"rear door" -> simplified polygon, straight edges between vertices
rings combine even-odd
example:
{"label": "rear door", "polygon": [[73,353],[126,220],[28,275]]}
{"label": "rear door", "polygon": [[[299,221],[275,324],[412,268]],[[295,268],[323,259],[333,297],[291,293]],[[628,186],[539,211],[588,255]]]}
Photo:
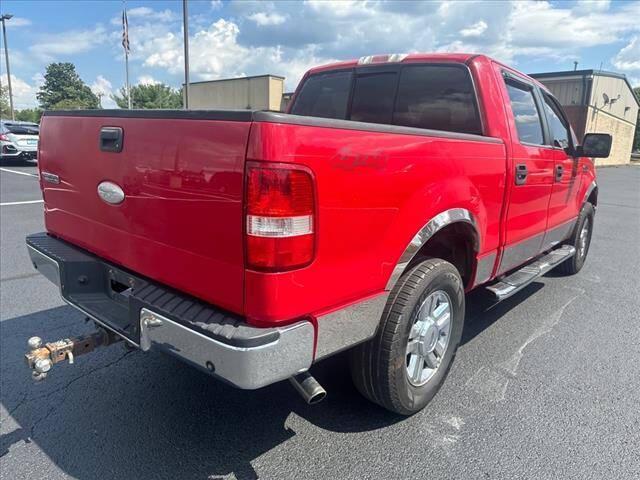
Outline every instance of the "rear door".
{"label": "rear door", "polygon": [[581,175],[578,169],[579,165],[579,158],[572,156],[574,142],[568,121],[557,101],[549,93],[541,92],[543,105],[548,128],[548,135],[547,142],[554,151],[554,180],[549,203],[547,229],[543,249],[551,248],[567,237],[572,229],[580,207],[577,194],[580,190]]}
{"label": "rear door", "polygon": [[522,77],[506,72],[501,72],[505,78],[505,87],[504,96],[511,133],[512,143],[512,171],[506,180],[511,183],[506,218],[505,246],[500,266],[499,273],[503,273],[520,265],[536,255],[541,251],[547,223],[548,204],[552,189],[555,160],[555,150],[545,144],[543,116],[539,95],[534,85]]}

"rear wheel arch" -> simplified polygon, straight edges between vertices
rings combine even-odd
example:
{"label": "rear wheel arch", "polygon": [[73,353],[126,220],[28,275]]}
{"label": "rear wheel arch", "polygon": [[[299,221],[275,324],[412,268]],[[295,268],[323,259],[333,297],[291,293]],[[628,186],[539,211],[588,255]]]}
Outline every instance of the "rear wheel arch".
{"label": "rear wheel arch", "polygon": [[471,286],[473,281],[473,273],[476,269],[477,255],[480,249],[480,238],[475,219],[471,212],[463,208],[455,208],[444,211],[432,218],[413,238],[402,254],[386,286],[386,290],[391,291],[403,273],[427,258],[439,258],[447,261],[455,266],[463,280],[465,288]]}

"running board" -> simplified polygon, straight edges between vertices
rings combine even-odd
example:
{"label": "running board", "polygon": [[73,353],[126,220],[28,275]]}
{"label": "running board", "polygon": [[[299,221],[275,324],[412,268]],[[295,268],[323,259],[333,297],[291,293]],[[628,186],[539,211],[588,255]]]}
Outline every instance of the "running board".
{"label": "running board", "polygon": [[576,251],[574,247],[569,245],[565,245],[548,253],[534,261],[513,272],[496,283],[485,288],[494,295],[499,302],[513,295],[527,286],[537,278],[543,275],[564,261],[575,255]]}

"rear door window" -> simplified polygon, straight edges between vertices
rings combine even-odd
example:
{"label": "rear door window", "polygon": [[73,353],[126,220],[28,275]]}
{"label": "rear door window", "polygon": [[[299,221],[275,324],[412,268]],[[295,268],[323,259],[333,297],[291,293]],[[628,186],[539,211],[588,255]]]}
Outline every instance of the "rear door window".
{"label": "rear door window", "polygon": [[473,85],[468,70],[464,68],[448,66],[408,66],[403,69],[401,74],[397,100],[393,117],[393,124],[428,129],[477,134],[482,134],[481,124],[477,107]]}
{"label": "rear door window", "polygon": [[295,101],[291,111],[292,114],[326,118],[342,119],[346,119],[348,101],[351,85],[352,75],[352,71],[338,71],[315,75],[308,78],[305,82]]}
{"label": "rear door window", "polygon": [[532,88],[522,85],[518,82],[512,82],[508,81],[506,85],[508,92],[520,142],[535,145],[543,145],[544,141],[542,125],[540,115],[534,97]]}
{"label": "rear door window", "polygon": [[354,90],[350,119],[354,121],[388,124],[392,124],[393,108],[397,83],[397,75],[394,71],[389,73],[379,73],[360,75],[357,77]]}

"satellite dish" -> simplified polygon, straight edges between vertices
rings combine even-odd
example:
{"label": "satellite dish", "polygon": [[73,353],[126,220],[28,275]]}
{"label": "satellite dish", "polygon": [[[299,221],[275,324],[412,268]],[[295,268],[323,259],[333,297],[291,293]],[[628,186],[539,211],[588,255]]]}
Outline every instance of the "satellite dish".
{"label": "satellite dish", "polygon": [[609,104],[610,100],[607,94],[605,93],[603,93],[604,103],[605,106]]}

